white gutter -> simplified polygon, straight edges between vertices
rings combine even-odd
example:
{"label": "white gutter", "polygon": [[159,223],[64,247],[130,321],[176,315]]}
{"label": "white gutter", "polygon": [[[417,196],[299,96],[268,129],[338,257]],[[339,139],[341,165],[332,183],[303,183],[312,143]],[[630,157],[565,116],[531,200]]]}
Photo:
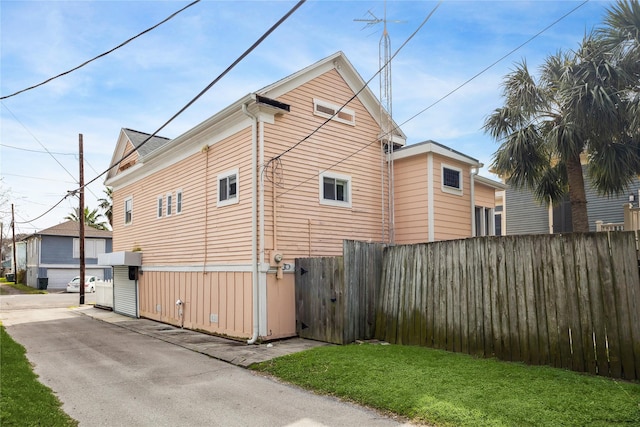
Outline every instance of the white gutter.
{"label": "white gutter", "polygon": [[471,203],[470,201],[471,209],[471,237],[476,237],[475,207],[475,177],[479,174],[479,169],[483,166],[482,162],[475,165],[477,166],[470,168],[470,193]]}
{"label": "white gutter", "polygon": [[242,103],[242,109],[243,113],[252,119],[252,152],[251,156],[252,182],[252,223],[251,227],[252,233],[251,253],[252,275],[252,289],[253,299],[252,303],[253,309],[253,334],[246,344],[253,344],[257,341],[259,334],[259,315],[258,292],[258,276],[257,229],[257,180],[256,176],[258,168],[257,167],[257,117],[248,112],[246,103]]}
{"label": "white gutter", "polygon": [[428,241],[431,242],[435,241],[435,221],[434,214],[435,216],[434,197],[434,184],[433,153],[429,152],[427,156],[428,194]]}

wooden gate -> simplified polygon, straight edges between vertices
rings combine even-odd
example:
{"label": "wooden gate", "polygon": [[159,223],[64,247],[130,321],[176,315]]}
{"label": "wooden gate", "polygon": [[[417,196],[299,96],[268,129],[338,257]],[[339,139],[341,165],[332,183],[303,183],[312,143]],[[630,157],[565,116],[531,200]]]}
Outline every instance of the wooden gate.
{"label": "wooden gate", "polygon": [[337,344],[343,344],[344,316],[344,266],[343,257],[324,257],[320,258],[296,258],[296,274],[295,287],[296,309],[296,331],[299,337]]}

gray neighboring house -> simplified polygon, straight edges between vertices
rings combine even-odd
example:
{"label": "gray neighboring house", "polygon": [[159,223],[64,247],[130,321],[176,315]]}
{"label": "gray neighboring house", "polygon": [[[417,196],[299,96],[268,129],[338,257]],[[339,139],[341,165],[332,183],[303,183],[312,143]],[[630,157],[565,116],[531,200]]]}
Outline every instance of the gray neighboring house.
{"label": "gray neighboring house", "polygon": [[[541,205],[535,200],[532,193],[527,190],[519,190],[509,187],[505,190],[504,213],[506,220],[506,235],[529,234],[565,233],[572,231],[570,204],[567,197],[563,202],[552,207]],[[590,231],[596,231],[596,221],[601,221],[605,223],[624,223],[624,205],[631,203],[637,208],[640,200],[640,179],[636,178],[620,196],[600,196],[585,175],[585,189],[587,201],[587,211]]]}
{"label": "gray neighboring house", "polygon": [[[27,236],[24,240],[27,247],[26,267],[27,273],[27,286],[38,287],[38,278],[47,278],[49,289],[65,289],[68,282],[79,275],[80,248],[79,231],[79,222],[68,221]],[[98,265],[98,255],[112,251],[112,232],[99,230],[85,225],[85,255],[86,275],[92,275],[105,280],[110,280],[112,276],[112,266]]]}

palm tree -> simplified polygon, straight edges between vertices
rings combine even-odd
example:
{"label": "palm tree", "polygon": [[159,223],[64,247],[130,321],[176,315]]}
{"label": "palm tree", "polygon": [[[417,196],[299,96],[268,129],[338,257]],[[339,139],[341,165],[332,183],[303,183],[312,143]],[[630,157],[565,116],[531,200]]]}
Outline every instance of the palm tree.
{"label": "palm tree", "polygon": [[[96,209],[90,211],[88,207],[84,207],[84,224],[90,227],[100,230],[108,230],[106,222],[99,219],[103,216],[97,212],[99,211]],[[80,221],[79,212],[79,208],[75,208],[74,211],[64,218],[67,220],[78,222]]]}
{"label": "palm tree", "polygon": [[113,202],[112,195],[112,188],[106,187],[103,191],[107,197],[98,199],[99,204],[99,208],[104,211],[103,215],[106,217],[110,225],[112,226],[112,206]]}
{"label": "palm tree", "polygon": [[[529,71],[524,61],[505,77],[503,84],[504,106],[495,110],[485,121],[484,129],[502,144],[495,154],[492,166],[496,173],[507,177],[507,183],[517,188],[530,188],[538,201],[548,204],[560,201],[567,193],[570,201],[573,230],[580,232],[589,231],[583,170],[580,156],[587,156],[587,178],[602,195],[623,193],[627,186],[640,172],[640,143],[637,112],[640,89],[636,63],[628,58],[634,51],[627,37],[624,48],[617,45],[601,30],[585,37],[578,50],[574,52],[560,52],[547,58],[540,68],[540,77],[536,80]],[[620,1],[608,12],[605,22],[609,27],[617,22],[620,14],[628,15],[625,22],[634,22],[640,31],[640,8]]]}

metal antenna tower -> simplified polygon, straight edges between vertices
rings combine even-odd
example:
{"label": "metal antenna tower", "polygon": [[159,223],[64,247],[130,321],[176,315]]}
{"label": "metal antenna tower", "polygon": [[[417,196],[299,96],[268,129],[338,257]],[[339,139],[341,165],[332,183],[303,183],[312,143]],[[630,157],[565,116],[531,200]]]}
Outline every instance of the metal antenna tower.
{"label": "metal antenna tower", "polygon": [[[394,148],[393,139],[394,130],[392,116],[392,90],[391,67],[391,44],[387,26],[387,22],[400,23],[405,21],[387,20],[386,11],[386,0],[384,6],[384,18],[378,18],[370,9],[367,13],[371,17],[362,19],[353,19],[357,22],[366,22],[365,28],[369,28],[383,22],[383,32],[379,44],[379,61],[380,77],[379,96],[380,100],[381,152],[382,230],[382,241],[393,244],[395,239],[394,232],[394,176],[393,153]],[[385,230],[385,212],[388,208],[388,236]],[[387,199],[385,204],[385,185],[387,189]],[[385,162],[386,164],[386,181],[385,178]],[[384,161],[388,155],[388,161]]]}

